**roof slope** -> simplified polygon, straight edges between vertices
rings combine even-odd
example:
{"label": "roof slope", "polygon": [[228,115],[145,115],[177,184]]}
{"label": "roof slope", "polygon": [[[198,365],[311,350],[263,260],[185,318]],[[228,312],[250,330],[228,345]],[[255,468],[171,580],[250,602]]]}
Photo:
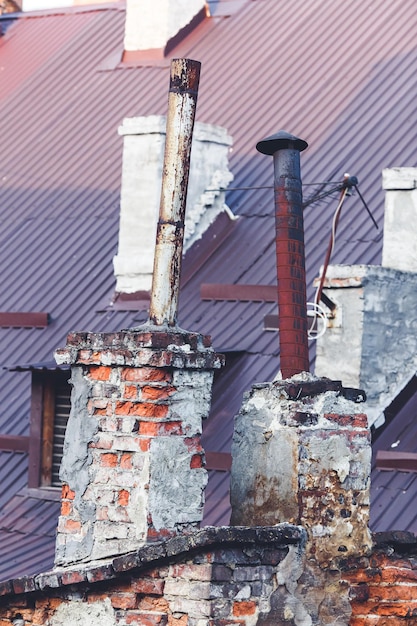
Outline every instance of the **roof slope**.
{"label": "roof slope", "polygon": [[[311,146],[301,156],[306,198],[321,186],[306,186],[317,181],[340,180],[346,170],[359,178],[360,188],[381,228],[384,202],[379,178],[383,167],[416,165],[417,87],[415,34],[417,17],[413,0],[381,0],[377,3],[352,0],[348,13],[332,0],[311,0],[289,4],[286,0],[221,0],[212,3],[213,15],[176,47],[171,56],[195,58],[203,62],[197,120],[225,126],[234,139],[231,161],[235,187],[257,187],[249,191],[238,189],[228,193],[228,204],[239,217],[220,247],[210,237],[200,244],[205,261],[194,270],[186,260],[184,270],[190,277],[181,294],[180,322],[183,327],[212,334],[216,350],[240,354],[240,370],[236,363],[217,383],[218,390],[228,389],[227,404],[216,395],[214,413],[225,429],[207,425],[206,444],[225,451],[230,444],[231,417],[237,410],[243,392],[251,383],[272,377],[279,365],[277,335],[263,330],[263,315],[275,312],[276,305],[256,302],[203,302],[198,295],[201,283],[276,284],[275,266],[273,200],[271,159],[256,153],[255,142],[283,128],[307,140]],[[169,62],[153,67],[130,67],[119,65],[123,39],[124,11],[122,3],[102,9],[84,8],[0,18],[4,34],[0,39],[1,90],[0,95],[0,131],[2,150],[0,165],[0,215],[1,311],[46,311],[52,320],[46,329],[0,329],[1,365],[50,361],[55,348],[63,345],[68,330],[109,331],[135,325],[142,315],[105,310],[114,288],[112,262],[117,246],[122,141],[116,130],[124,117],[166,113]],[[379,263],[381,256],[381,231],[376,231],[357,196],[351,197],[342,214],[333,261],[339,263]],[[30,374],[2,371],[0,385],[0,433],[28,435]],[[335,205],[333,198],[305,209],[306,244],[309,287],[323,260]],[[0,474],[5,502],[23,488],[28,456],[3,452]],[[208,492],[225,502],[228,494],[224,474],[215,477]],[[225,520],[225,508],[208,504],[208,519],[212,522]],[[35,566],[42,569],[48,566],[48,558]],[[4,482],[13,470],[16,479]]]}
{"label": "roof slope", "polygon": [[0,581],[9,578],[11,573],[19,577],[27,575],[31,571],[43,571],[45,567],[50,568],[53,563],[55,548],[55,537],[57,518],[61,504],[56,501],[50,501],[31,497],[24,493],[11,499],[0,513],[0,544],[1,548],[0,571]]}
{"label": "roof slope", "polygon": [[417,453],[417,380],[415,376],[403,391],[393,403],[386,413],[387,419],[385,426],[374,433],[375,439],[373,446],[373,465],[371,477],[372,491],[371,524],[374,531],[397,530],[406,530],[416,533],[417,529],[417,475],[416,458],[414,462],[414,471],[405,471],[396,461],[392,465],[392,469],[381,468],[376,460],[378,452],[399,453]]}

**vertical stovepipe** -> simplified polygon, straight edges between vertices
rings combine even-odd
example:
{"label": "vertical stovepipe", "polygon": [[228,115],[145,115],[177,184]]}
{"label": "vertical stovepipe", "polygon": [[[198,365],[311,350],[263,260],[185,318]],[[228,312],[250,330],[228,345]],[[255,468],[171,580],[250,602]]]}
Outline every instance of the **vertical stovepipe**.
{"label": "vertical stovepipe", "polygon": [[166,138],[159,219],[157,229],[154,265],[149,317],[149,322],[154,325],[175,327],[177,323],[178,298],[184,234],[185,212],[189,173],[191,148],[201,63],[188,59],[173,59],[171,66]]}
{"label": "vertical stovepipe", "polygon": [[276,211],[276,246],[278,293],[278,309],[281,369],[283,378],[288,378],[303,371],[309,371],[305,259],[303,218],[302,207],[302,189],[300,171],[300,153],[308,146],[307,142],[284,131],[279,132],[259,142],[256,147],[260,153],[274,156],[274,188]]}

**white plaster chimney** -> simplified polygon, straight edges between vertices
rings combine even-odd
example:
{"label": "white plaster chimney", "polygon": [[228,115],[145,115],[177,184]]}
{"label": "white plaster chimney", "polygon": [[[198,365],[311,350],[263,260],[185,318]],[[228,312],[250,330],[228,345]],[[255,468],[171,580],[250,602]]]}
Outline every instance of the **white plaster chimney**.
{"label": "white plaster chimney", "polygon": [[330,266],[327,271],[324,293],[337,305],[325,334],[317,340],[316,375],[342,379],[343,384],[364,389],[368,397],[366,410],[370,423],[377,423],[384,411],[417,372],[417,225],[417,168],[395,168],[383,170],[383,186],[386,191],[384,236],[382,266]]}
{"label": "white plaster chimney", "polygon": [[126,0],[126,15],[124,48],[127,52],[164,49],[167,43],[194,19],[201,12],[209,16],[208,4],[203,0]]}
{"label": "white plaster chimney", "polygon": [[[116,279],[116,293],[134,293],[147,291],[151,288],[156,230],[160,199],[166,128],[166,118],[162,116],[150,116],[148,117],[125,118],[119,130],[124,139],[122,177],[120,221],[118,254],[114,257],[114,268]],[[228,166],[228,154],[233,141],[224,128],[196,122],[194,129],[186,213],[184,252],[200,237],[221,211],[230,211],[225,204],[225,192],[218,189],[225,189],[233,177]]]}
{"label": "white plaster chimney", "polygon": [[383,187],[386,192],[385,203],[384,232],[382,266],[406,271],[417,272],[417,168],[408,167],[384,169],[382,174],[383,182]]}

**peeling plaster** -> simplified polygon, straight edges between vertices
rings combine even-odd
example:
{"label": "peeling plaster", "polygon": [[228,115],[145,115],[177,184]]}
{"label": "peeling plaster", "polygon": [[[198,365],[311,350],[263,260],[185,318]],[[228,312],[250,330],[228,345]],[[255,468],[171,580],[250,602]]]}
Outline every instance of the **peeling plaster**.
{"label": "peeling plaster", "polygon": [[176,529],[178,524],[202,521],[204,496],[204,489],[208,480],[208,472],[203,468],[189,468],[192,455],[182,439],[175,437],[160,437],[152,440],[150,452],[149,508],[155,529]]}
{"label": "peeling plaster", "polygon": [[82,601],[74,601],[60,604],[54,614],[45,626],[91,626],[97,624],[101,626],[116,626],[117,624],[115,613],[109,597],[99,602],[86,603]]}
{"label": "peeling plaster", "polygon": [[87,408],[91,386],[83,374],[82,367],[72,367],[70,382],[73,386],[71,394],[71,409],[65,436],[62,461],[60,472],[60,479],[69,485],[76,494],[75,498],[78,505],[90,482],[89,472],[92,461],[92,456],[88,448],[89,443],[93,440],[94,435],[98,432],[98,425],[97,420],[90,416]]}
{"label": "peeling plaster", "polygon": [[337,474],[342,485],[349,474],[350,466],[350,451],[344,442],[338,436],[330,436],[325,440],[312,436],[309,440],[309,444],[310,458],[321,462],[321,467],[328,472],[334,470]]}

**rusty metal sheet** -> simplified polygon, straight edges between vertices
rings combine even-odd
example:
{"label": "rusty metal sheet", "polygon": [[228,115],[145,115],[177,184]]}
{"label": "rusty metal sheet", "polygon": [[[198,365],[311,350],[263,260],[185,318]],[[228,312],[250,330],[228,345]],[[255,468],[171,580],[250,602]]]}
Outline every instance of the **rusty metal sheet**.
{"label": "rusty metal sheet", "polygon": [[277,290],[276,286],[251,285],[239,284],[235,285],[231,284],[210,284],[202,283],[200,289],[201,300],[235,301],[264,302],[277,302]]}
{"label": "rusty metal sheet", "polygon": [[149,318],[150,323],[160,326],[177,326],[177,319],[185,224],[185,210],[188,187],[192,139],[196,110],[201,63],[190,59],[174,59],[171,64],[165,148],[159,218],[157,228]]}
{"label": "rusty metal sheet", "polygon": [[48,325],[49,317],[48,313],[44,312],[0,312],[0,327],[29,328],[44,328]]}

